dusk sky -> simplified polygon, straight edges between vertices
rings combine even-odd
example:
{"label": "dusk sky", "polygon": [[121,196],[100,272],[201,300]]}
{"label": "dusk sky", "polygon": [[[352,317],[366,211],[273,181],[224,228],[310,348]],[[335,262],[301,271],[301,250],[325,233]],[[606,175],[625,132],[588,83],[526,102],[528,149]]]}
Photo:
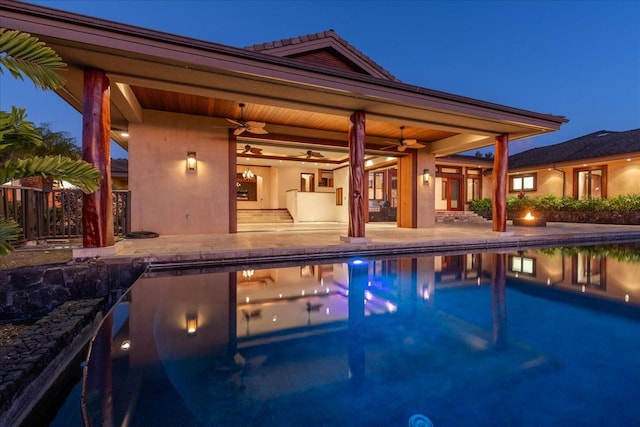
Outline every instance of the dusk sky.
{"label": "dusk sky", "polygon": [[[237,47],[277,40],[331,29],[405,83],[538,112],[566,116],[570,121],[557,133],[513,142],[510,146],[510,154],[538,146],[558,143],[599,130],[622,131],[640,128],[640,1],[245,1],[224,1],[84,0],[66,1],[46,0],[29,2],[54,8]],[[81,144],[81,115],[53,93],[35,89],[31,83],[14,80],[6,71],[0,78],[0,108],[8,110],[14,105],[26,108],[29,119],[36,123],[49,122],[54,130],[70,132]],[[125,157],[126,153],[113,144],[112,157]]]}

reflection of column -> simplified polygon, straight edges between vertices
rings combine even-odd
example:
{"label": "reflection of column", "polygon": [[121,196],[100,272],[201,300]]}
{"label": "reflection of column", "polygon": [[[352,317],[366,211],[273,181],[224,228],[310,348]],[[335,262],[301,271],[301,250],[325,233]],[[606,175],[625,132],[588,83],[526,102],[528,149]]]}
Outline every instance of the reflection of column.
{"label": "reflection of column", "polygon": [[[112,378],[111,348],[112,340],[113,316],[109,315],[103,321],[91,345],[91,353],[85,369],[86,375],[83,393],[81,399],[82,413],[85,425],[104,426],[109,426],[113,425]],[[88,396],[92,400],[88,402],[85,400]],[[98,406],[102,411],[97,410]],[[94,396],[98,397],[96,400]]]}
{"label": "reflection of column", "polygon": [[228,341],[228,353],[231,357],[236,353],[237,335],[237,272],[232,271],[228,273],[229,277],[229,289],[228,296],[229,294],[228,313],[229,317],[228,322],[229,326]]}
{"label": "reflection of column", "polygon": [[368,276],[368,263],[358,260],[350,262],[348,266],[349,274],[349,288],[348,307],[349,311],[348,352],[348,359],[350,376],[350,380],[353,385],[357,387],[361,387],[364,381],[365,371],[365,357],[362,333],[364,327],[365,307],[364,303],[365,299],[365,290],[367,286]]}
{"label": "reflection of column", "polygon": [[492,294],[493,331],[494,346],[497,348],[504,348],[507,342],[506,325],[506,294],[505,296],[506,285],[507,253],[496,253],[494,256],[494,271],[491,290]]}

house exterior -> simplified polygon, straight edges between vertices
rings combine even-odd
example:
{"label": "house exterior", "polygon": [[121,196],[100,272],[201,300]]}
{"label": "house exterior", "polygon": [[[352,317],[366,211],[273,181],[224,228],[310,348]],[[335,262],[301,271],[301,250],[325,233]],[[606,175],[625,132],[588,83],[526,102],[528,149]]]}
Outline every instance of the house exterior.
{"label": "house exterior", "polygon": [[630,194],[640,194],[640,129],[619,132],[602,130],[557,144],[528,150],[509,157],[509,194],[515,194],[522,191],[531,197],[553,194],[559,197],[572,195],[575,199],[604,198]]}
{"label": "house exterior", "polygon": [[[441,92],[401,82],[330,30],[323,32],[241,49],[19,2],[2,1],[0,9],[5,27],[31,33],[58,52],[67,65],[65,86],[56,92],[82,114],[84,159],[96,165],[105,178],[97,192],[84,198],[84,248],[113,247],[109,139],[113,139],[129,152],[128,187],[132,194],[131,219],[132,230],[152,230],[162,234],[236,233],[238,210],[258,206],[262,209],[294,205],[294,209],[320,211],[348,224],[346,241],[365,239],[369,193],[397,206],[397,227],[414,228],[434,227],[436,159],[489,146],[495,147],[491,195],[494,202],[493,230],[506,232],[506,194],[508,142],[558,130],[568,119]],[[374,170],[396,169],[379,176],[387,176],[387,184],[367,186]],[[245,185],[248,177],[255,182],[255,197]]]}

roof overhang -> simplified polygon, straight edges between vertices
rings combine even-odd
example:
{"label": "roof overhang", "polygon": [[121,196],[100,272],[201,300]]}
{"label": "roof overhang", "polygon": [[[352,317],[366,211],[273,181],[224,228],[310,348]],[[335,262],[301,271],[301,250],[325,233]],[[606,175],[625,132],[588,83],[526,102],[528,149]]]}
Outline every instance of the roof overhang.
{"label": "roof overhang", "polygon": [[[187,113],[223,118],[234,117],[238,101],[253,105],[250,120],[263,121],[278,129],[281,134],[297,134],[325,132],[346,143],[350,115],[359,109],[365,112],[368,143],[380,147],[398,138],[398,127],[406,126],[404,137],[418,139],[431,154],[442,156],[492,146],[496,135],[509,134],[511,141],[558,130],[567,121],[564,117],[537,113],[360,74],[328,69],[289,59],[131,26],[39,6],[16,2],[2,2],[0,6],[5,27],[31,33],[58,52],[69,68],[63,73],[68,83],[57,93],[78,111],[82,111],[83,70],[90,67],[104,70],[111,80],[112,124],[113,130],[126,130],[128,123],[142,121],[144,108],[159,109],[152,101],[142,101],[136,93],[158,93],[175,104],[163,109],[180,112],[180,101],[205,98],[204,107]],[[114,131],[113,139],[127,148],[127,140]]]}

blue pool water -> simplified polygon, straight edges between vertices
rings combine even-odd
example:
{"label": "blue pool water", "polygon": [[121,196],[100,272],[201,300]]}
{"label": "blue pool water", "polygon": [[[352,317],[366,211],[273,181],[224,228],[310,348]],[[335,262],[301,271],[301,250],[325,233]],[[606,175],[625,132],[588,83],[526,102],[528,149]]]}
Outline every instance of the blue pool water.
{"label": "blue pool water", "polygon": [[640,292],[639,265],[604,256],[599,252],[522,251],[509,254],[467,254],[459,256],[364,260],[338,260],[317,265],[253,266],[149,272],[135,284],[107,318],[92,347],[86,390],[87,414],[97,426],[107,419],[110,425],[143,426],[407,426],[414,415],[427,416],[435,426],[637,426],[640,419]]}

